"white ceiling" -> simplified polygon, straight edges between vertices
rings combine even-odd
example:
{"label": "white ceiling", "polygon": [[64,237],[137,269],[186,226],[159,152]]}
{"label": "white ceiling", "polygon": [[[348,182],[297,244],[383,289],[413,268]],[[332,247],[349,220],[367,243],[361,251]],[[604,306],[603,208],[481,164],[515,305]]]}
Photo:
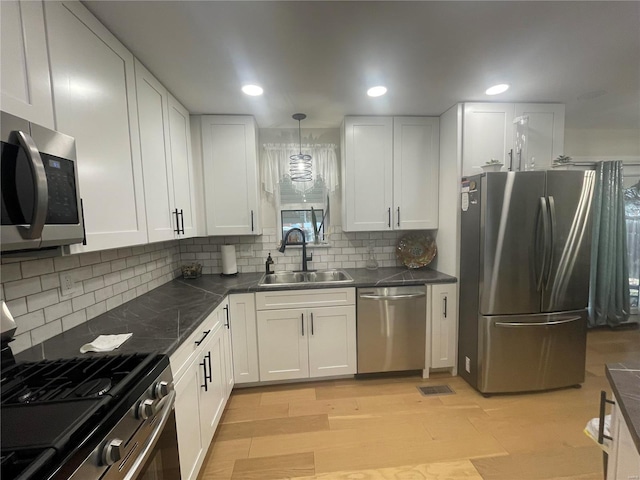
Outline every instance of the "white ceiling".
{"label": "white ceiling", "polygon": [[[640,2],[584,1],[553,2],[361,1],[290,2],[268,1],[100,1],[83,2],[160,80],[192,113],[253,114],[261,128],[285,128],[297,125],[290,115],[301,111],[308,115],[302,126],[320,128],[337,127],[345,114],[411,115],[439,115],[458,101],[564,102],[567,107],[566,128],[640,129]],[[507,82],[513,86],[506,94],[488,98],[483,92],[489,85]],[[266,89],[262,97],[248,97],[239,91],[243,83],[258,83]],[[369,85],[384,84],[390,91],[383,97],[372,99],[365,92]]]}

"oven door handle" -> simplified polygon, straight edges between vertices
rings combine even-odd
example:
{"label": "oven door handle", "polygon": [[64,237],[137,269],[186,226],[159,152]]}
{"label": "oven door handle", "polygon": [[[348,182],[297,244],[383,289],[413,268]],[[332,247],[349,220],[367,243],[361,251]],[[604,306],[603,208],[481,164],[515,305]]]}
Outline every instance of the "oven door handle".
{"label": "oven door handle", "polygon": [[160,408],[159,418],[153,431],[149,436],[142,450],[135,460],[131,467],[124,478],[124,480],[132,480],[136,479],[148,460],[151,456],[156,445],[170,417],[174,406],[176,394],[175,389],[159,402],[165,404]]}

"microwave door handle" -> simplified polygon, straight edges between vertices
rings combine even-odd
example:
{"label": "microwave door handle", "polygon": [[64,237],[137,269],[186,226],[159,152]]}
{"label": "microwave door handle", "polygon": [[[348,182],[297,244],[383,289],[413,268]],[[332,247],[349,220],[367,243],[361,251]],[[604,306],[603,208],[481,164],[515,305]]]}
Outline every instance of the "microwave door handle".
{"label": "microwave door handle", "polygon": [[34,190],[34,208],[31,225],[27,228],[21,228],[21,235],[26,239],[36,239],[41,237],[46,219],[48,207],[48,187],[45,169],[39,152],[32,138],[27,134],[21,131],[16,131],[17,137],[28,158],[33,180]]}

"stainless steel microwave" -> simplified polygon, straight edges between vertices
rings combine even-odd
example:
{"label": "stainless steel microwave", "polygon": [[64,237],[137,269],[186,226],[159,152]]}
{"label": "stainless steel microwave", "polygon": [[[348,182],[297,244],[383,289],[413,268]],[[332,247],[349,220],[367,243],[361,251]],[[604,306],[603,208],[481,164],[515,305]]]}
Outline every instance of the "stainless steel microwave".
{"label": "stainless steel microwave", "polygon": [[76,161],[75,139],[68,136],[6,113],[0,112],[1,163],[0,167],[1,203],[1,234],[0,239],[2,252],[37,249],[62,246],[82,242],[85,237]]}

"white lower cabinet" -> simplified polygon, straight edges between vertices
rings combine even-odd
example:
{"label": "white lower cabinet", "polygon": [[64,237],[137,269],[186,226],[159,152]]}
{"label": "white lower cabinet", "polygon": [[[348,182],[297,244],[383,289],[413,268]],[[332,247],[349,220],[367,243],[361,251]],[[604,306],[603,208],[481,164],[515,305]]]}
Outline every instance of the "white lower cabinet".
{"label": "white lower cabinet", "polygon": [[430,358],[427,358],[427,364],[432,368],[451,368],[454,376],[457,372],[457,325],[458,321],[457,304],[457,283],[437,284],[429,285],[430,293],[430,300],[428,308],[430,317],[430,335],[427,335],[427,352],[430,352]]}
{"label": "white lower cabinet", "polygon": [[224,301],[179,348],[170,358],[175,383],[176,397],[175,411],[182,480],[192,480],[196,479],[216,430],[233,385],[233,374],[229,375],[231,353],[229,335],[230,331],[225,324],[226,316]]}
{"label": "white lower cabinet", "polygon": [[640,456],[624,418],[618,403],[618,399],[614,397],[615,405],[612,410],[611,433],[613,438],[610,449],[607,467],[606,479],[619,480],[636,479],[640,478]]}
{"label": "white lower cabinet", "polygon": [[[255,294],[258,308],[265,308],[257,311],[258,342],[260,381],[268,381],[332,376],[354,374],[357,366],[355,305],[355,292],[351,289],[328,289],[309,291],[289,291],[282,295],[277,302],[273,302],[274,294],[269,292]],[[281,308],[287,306],[287,302],[292,306],[317,303],[320,298],[325,306],[309,308]],[[350,305],[344,305],[345,297]],[[279,308],[271,308],[270,305],[278,305]]]}
{"label": "white lower cabinet", "polygon": [[234,294],[229,296],[229,309],[231,329],[231,336],[233,368],[233,376],[236,384],[259,382],[258,351],[255,300],[255,295],[252,293],[245,294]]}

